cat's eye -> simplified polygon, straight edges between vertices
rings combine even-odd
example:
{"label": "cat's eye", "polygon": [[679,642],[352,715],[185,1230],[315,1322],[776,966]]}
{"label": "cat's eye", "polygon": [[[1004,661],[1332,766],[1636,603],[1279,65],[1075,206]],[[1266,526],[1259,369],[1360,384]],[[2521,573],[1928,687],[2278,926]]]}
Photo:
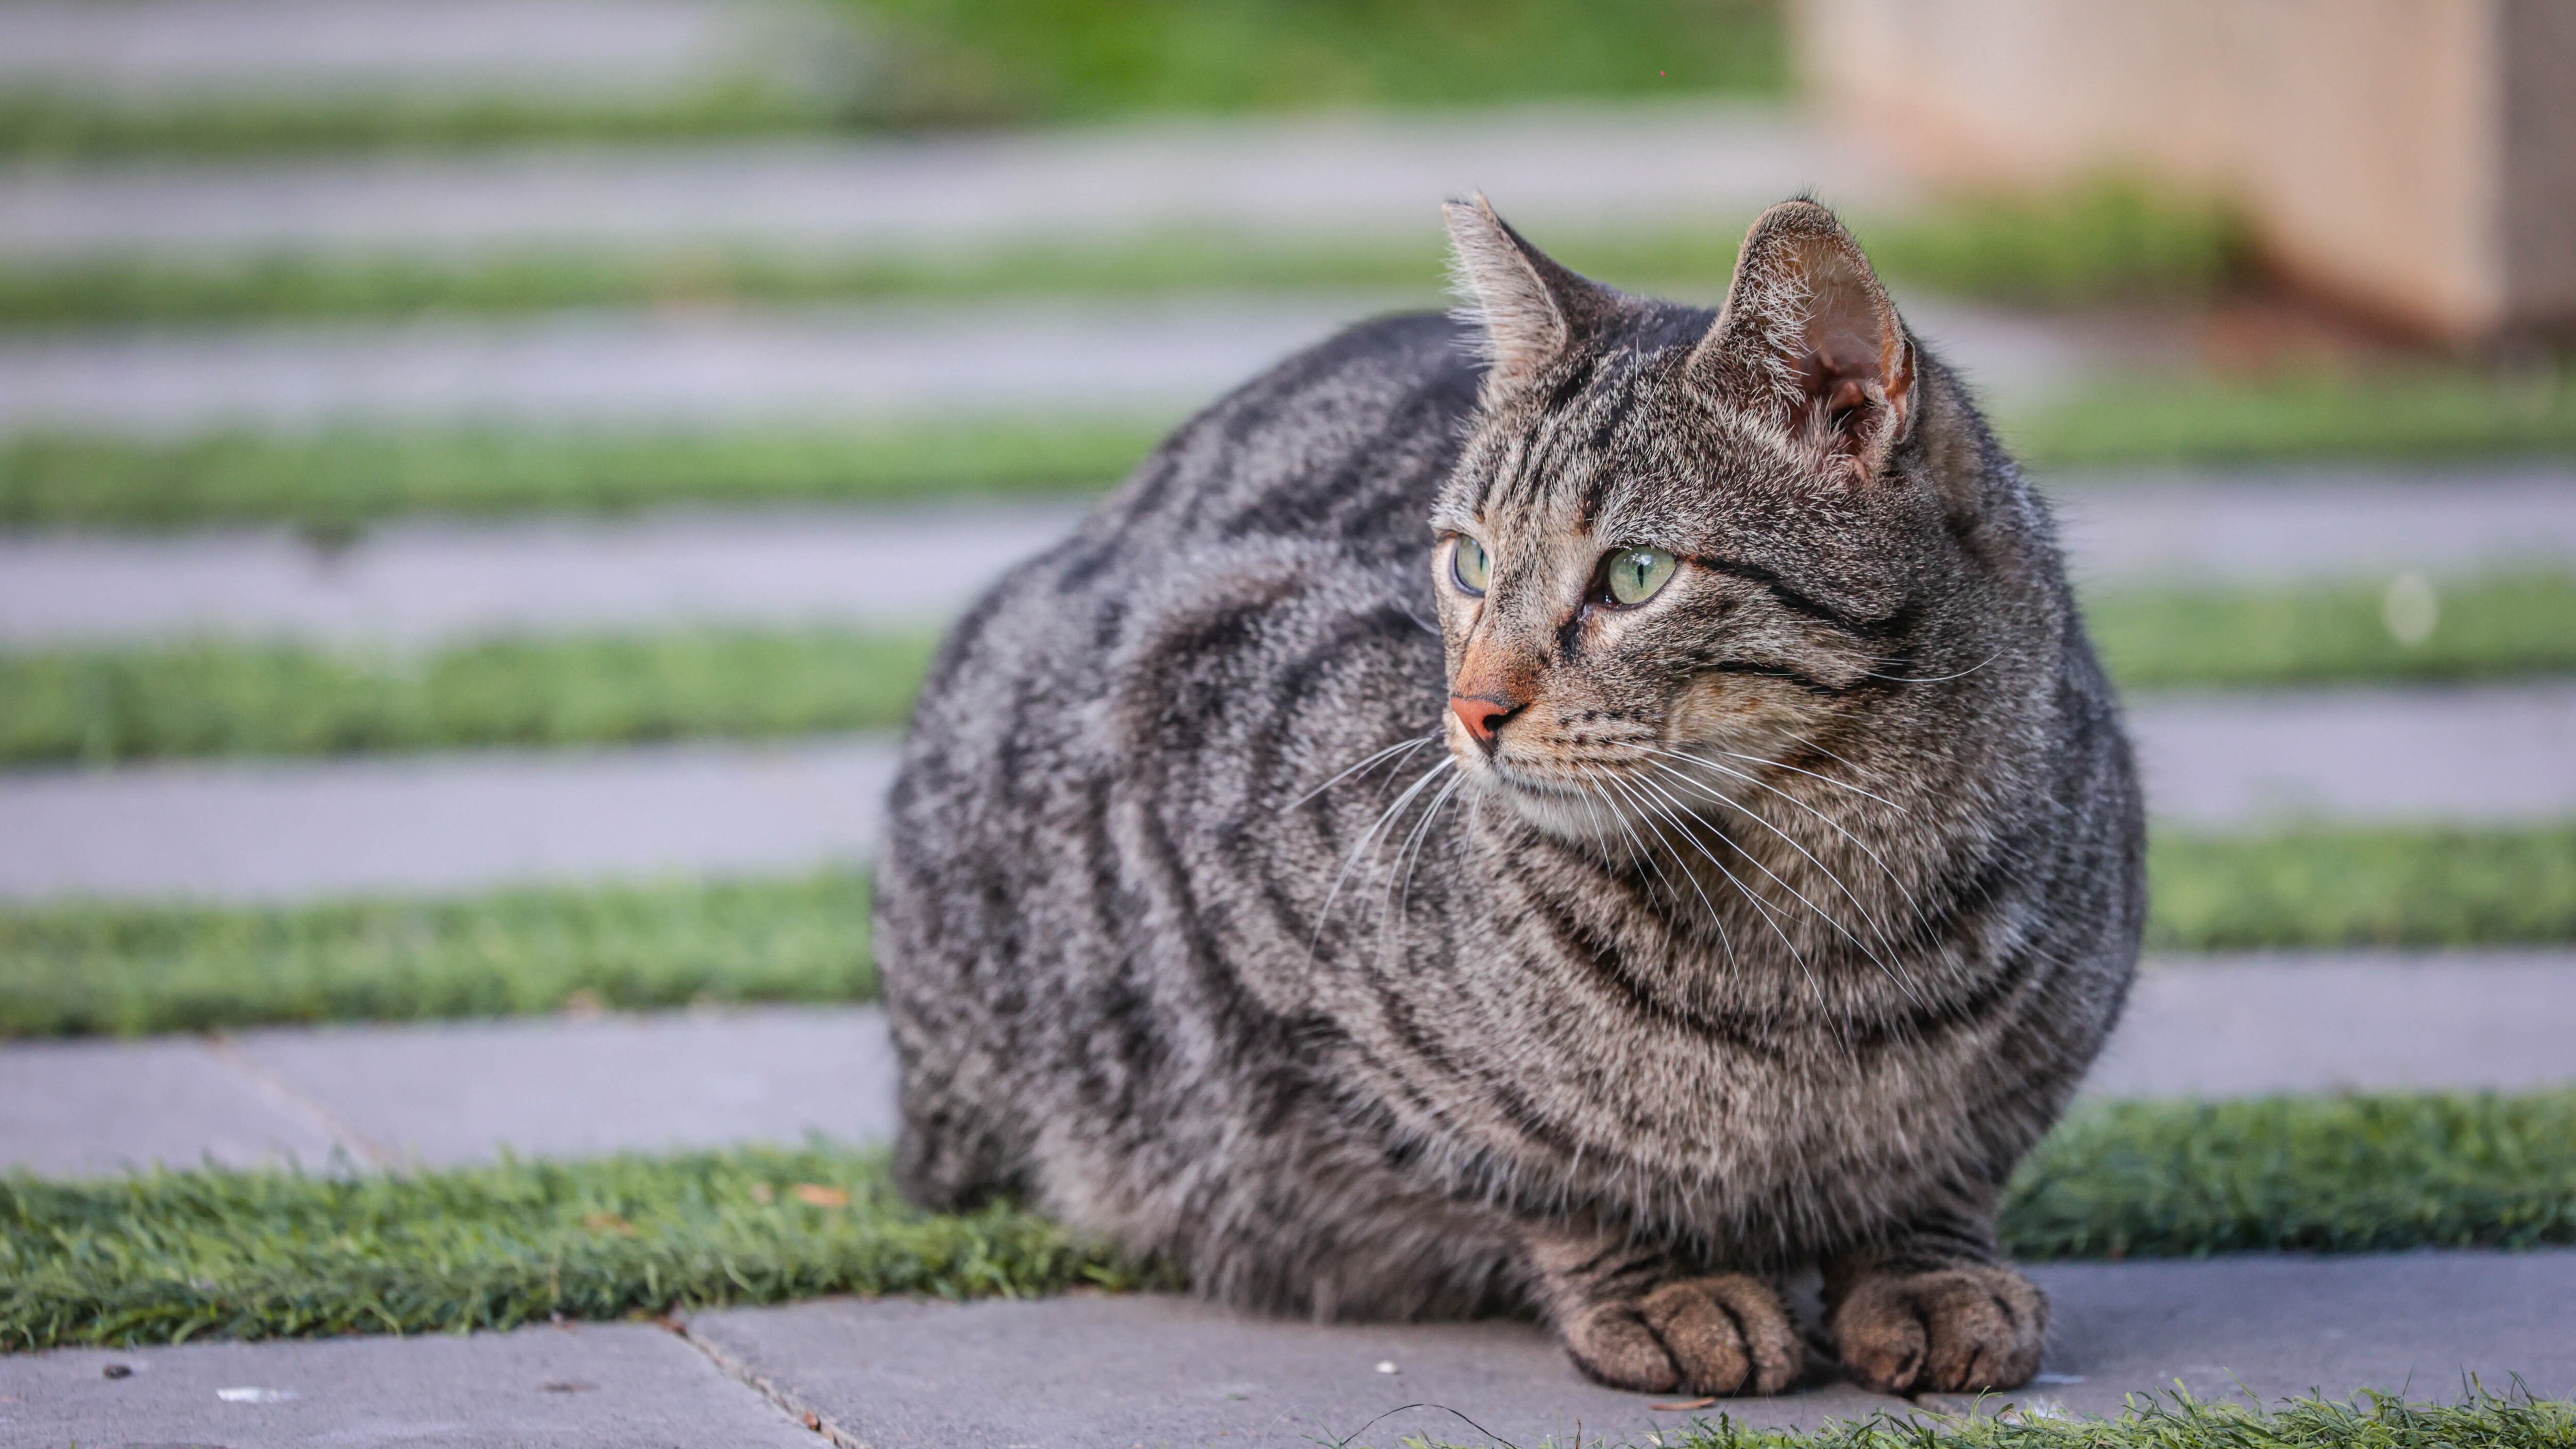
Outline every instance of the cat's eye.
{"label": "cat's eye", "polygon": [[1616,551],[1606,561],[1604,572],[1606,589],[1611,600],[1622,605],[1640,604],[1651,598],[1661,590],[1675,571],[1676,563],[1673,555],[1664,550],[1652,548],[1629,548]]}
{"label": "cat's eye", "polygon": [[1484,594],[1490,582],[1490,559],[1484,547],[1472,537],[1459,535],[1453,544],[1452,565],[1453,577],[1460,588],[1469,594],[1478,595]]}

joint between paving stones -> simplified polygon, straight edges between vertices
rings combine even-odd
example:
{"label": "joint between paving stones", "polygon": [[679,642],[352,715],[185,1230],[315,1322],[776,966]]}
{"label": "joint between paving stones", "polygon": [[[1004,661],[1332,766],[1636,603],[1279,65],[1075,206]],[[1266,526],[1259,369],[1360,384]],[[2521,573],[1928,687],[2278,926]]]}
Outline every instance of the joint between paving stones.
{"label": "joint between paving stones", "polygon": [[399,1165],[397,1158],[323,1103],[308,1096],[245,1052],[229,1032],[216,1027],[205,1034],[205,1048],[216,1063],[245,1080],[257,1093],[280,1110],[302,1118],[317,1127],[341,1149],[370,1168],[389,1169]]}
{"label": "joint between paving stones", "polygon": [[836,1449],[874,1449],[871,1445],[842,1427],[825,1413],[764,1374],[745,1359],[692,1332],[684,1319],[668,1314],[655,1317],[653,1322],[704,1356],[718,1370],[754,1391],[808,1430],[822,1437]]}

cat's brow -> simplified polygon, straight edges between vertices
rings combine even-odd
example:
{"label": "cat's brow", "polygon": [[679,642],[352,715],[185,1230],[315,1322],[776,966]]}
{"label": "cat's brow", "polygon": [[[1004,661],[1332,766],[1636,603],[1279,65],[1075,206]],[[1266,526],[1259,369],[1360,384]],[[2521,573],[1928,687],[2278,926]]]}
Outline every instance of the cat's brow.
{"label": "cat's brow", "polygon": [[1786,608],[1865,639],[1876,639],[1890,633],[1904,612],[1901,608],[1882,615],[1856,616],[1825,603],[1789,585],[1775,570],[1744,561],[1704,555],[1691,555],[1691,562],[1712,570],[1759,584]]}

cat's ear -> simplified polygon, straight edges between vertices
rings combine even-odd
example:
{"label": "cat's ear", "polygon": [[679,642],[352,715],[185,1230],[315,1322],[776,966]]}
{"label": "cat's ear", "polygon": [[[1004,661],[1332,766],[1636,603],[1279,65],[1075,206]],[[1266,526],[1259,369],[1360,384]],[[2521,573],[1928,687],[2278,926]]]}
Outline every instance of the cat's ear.
{"label": "cat's ear", "polygon": [[1766,413],[1803,448],[1864,478],[1874,476],[1905,433],[1915,410],[1913,349],[1895,307],[1855,240],[1825,207],[1798,199],[1774,206],[1753,224],[1744,243],[1724,309],[1690,360],[1693,376],[1702,386],[1731,405]]}
{"label": "cat's ear", "polygon": [[1445,203],[1443,210],[1453,245],[1454,281],[1462,301],[1461,312],[1482,328],[1488,369],[1483,396],[1489,404],[1511,393],[1587,337],[1616,302],[1616,293],[1561,266],[1525,240],[1495,213],[1481,193],[1464,200]]}

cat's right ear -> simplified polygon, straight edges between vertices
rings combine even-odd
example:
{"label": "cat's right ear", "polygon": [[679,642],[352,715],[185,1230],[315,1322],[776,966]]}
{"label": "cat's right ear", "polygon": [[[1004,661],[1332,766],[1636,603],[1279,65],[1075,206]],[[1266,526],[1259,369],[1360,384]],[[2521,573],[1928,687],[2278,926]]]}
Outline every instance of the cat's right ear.
{"label": "cat's right ear", "polygon": [[1488,368],[1482,396],[1488,407],[1515,392],[1586,337],[1615,301],[1615,293],[1561,266],[1525,240],[1495,213],[1481,193],[1462,201],[1445,202],[1443,210],[1453,245],[1454,284],[1461,298],[1460,314],[1481,328]]}

